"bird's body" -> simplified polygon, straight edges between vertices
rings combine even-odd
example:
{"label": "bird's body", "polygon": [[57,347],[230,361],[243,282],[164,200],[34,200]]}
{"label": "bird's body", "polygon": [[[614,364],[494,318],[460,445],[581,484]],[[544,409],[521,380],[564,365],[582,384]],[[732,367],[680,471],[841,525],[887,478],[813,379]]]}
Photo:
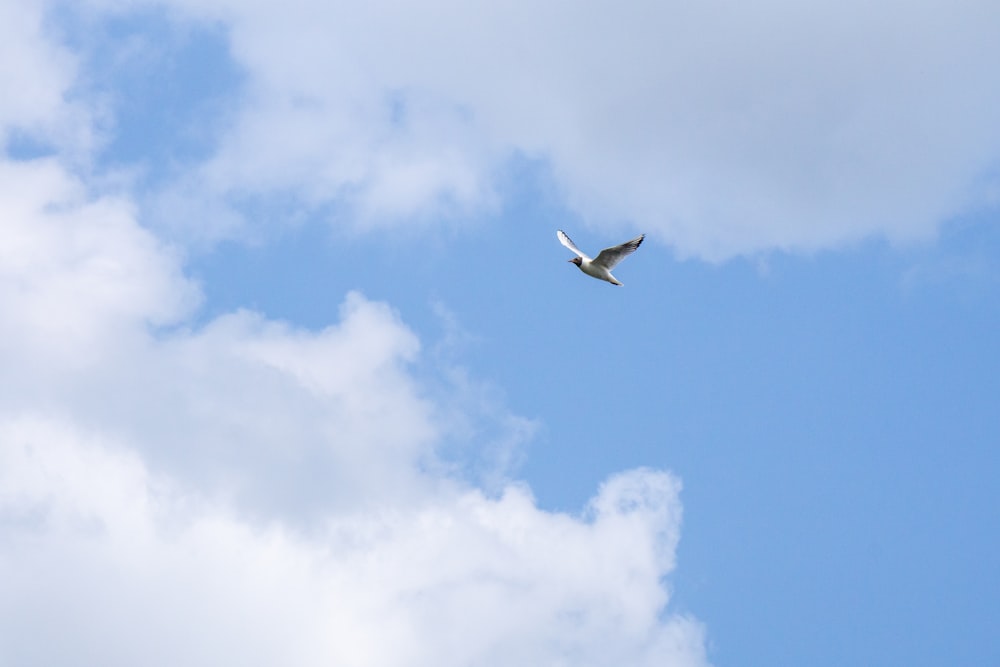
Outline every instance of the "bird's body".
{"label": "bird's body", "polygon": [[624,285],[612,275],[609,269],[596,263],[596,260],[587,259],[578,257],[570,261],[575,264],[586,274],[597,279],[604,280],[616,286]]}
{"label": "bird's body", "polygon": [[577,265],[587,275],[619,286],[623,284],[611,274],[611,270],[623,259],[637,249],[644,239],[644,234],[622,244],[602,250],[596,257],[592,259],[580,251],[569,237],[561,230],[557,230],[557,237],[562,244],[578,256],[568,261]]}

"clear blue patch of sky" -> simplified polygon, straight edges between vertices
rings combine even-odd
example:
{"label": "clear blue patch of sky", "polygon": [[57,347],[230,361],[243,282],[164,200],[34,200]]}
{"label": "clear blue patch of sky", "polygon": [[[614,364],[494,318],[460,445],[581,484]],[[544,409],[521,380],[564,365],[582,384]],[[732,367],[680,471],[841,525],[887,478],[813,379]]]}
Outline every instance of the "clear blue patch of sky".
{"label": "clear blue patch of sky", "polygon": [[10,159],[18,161],[49,157],[57,153],[56,147],[47,141],[29,132],[16,129],[7,134],[4,150],[6,154]]}

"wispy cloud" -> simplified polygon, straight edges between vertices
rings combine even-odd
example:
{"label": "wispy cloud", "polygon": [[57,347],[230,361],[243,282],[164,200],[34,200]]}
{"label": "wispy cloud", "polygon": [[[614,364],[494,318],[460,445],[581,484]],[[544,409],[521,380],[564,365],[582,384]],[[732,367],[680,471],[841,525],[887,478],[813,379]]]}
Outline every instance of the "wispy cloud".
{"label": "wispy cloud", "polygon": [[32,153],[52,153],[58,151],[66,158],[81,160],[88,157],[96,142],[93,122],[100,105],[75,99],[72,94],[80,75],[77,57],[60,42],[47,21],[48,17],[44,3],[28,3],[5,4],[0,10],[0,90],[5,91],[0,108],[0,148],[5,152],[14,148],[29,146]]}

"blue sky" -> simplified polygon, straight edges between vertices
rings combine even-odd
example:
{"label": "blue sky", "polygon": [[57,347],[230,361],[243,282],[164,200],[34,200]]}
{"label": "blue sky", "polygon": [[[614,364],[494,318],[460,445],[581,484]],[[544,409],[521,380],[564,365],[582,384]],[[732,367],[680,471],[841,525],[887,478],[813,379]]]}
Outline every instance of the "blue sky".
{"label": "blue sky", "polygon": [[[980,2],[935,5],[763,2],[751,9],[729,3],[542,6],[531,4],[282,3],[96,0],[73,5],[42,1],[0,8],[0,88],[0,235],[0,356],[11,380],[0,392],[0,663],[129,664],[557,665],[990,664],[997,661],[1000,404],[1000,203],[996,9]],[[590,252],[646,232],[646,243],[616,270],[621,289],[581,275],[554,234],[561,227]]]}

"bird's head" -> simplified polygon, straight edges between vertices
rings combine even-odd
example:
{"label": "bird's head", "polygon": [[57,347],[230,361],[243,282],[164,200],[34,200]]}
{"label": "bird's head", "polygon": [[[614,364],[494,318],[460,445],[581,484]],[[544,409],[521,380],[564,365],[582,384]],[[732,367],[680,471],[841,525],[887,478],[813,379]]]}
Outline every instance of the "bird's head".
{"label": "bird's head", "polygon": [[580,267],[582,263],[582,259],[579,257],[575,257],[567,261],[575,264],[576,266]]}

